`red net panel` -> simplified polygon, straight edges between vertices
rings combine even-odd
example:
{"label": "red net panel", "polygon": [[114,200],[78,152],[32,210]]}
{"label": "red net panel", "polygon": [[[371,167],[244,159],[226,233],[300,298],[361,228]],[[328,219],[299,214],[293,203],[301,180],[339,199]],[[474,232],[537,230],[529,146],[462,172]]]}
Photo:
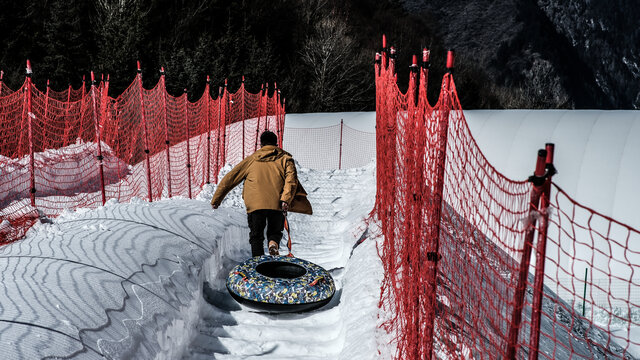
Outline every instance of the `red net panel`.
{"label": "red net panel", "polygon": [[[376,66],[377,190],[374,215],[380,222],[384,241],[379,249],[385,272],[380,305],[389,312],[384,327],[394,335],[398,359],[457,358],[629,358],[638,356],[640,237],[638,232],[578,204],[558,188],[550,185],[551,172],[544,175],[546,153],[540,153],[536,173],[543,178],[543,185],[508,179],[489,163],[473,139],[463,115],[451,74],[444,77],[438,103],[432,108],[426,98],[427,67],[412,69],[408,90],[403,94],[397,87],[393,61],[385,54]],[[584,282],[585,268],[591,276]],[[546,160],[552,165],[552,156]]]}
{"label": "red net panel", "polygon": [[7,239],[12,239],[23,236],[26,229],[34,223],[38,216],[36,209],[31,204],[29,197],[31,187],[30,182],[31,163],[29,155],[28,136],[28,123],[24,92],[21,90],[26,89],[27,82],[16,92],[11,91],[7,87],[3,86],[0,99],[0,209],[0,244]]}
{"label": "red net panel", "polygon": [[512,181],[501,174],[487,161],[471,135],[457,98],[455,86],[451,81],[451,93],[442,95],[451,97],[451,111],[449,117],[441,219],[439,238],[439,252],[442,257],[438,264],[437,303],[434,346],[437,353],[458,357],[481,357],[488,352],[507,359],[507,350],[515,302],[515,295],[529,207],[530,184],[524,182]]}
{"label": "red net panel", "polygon": [[281,125],[282,119],[279,115],[279,108],[278,95],[274,91],[270,96],[267,91],[256,94],[251,94],[244,92],[244,83],[240,90],[234,94],[229,94],[228,98],[224,102],[227,120],[228,132],[225,152],[227,163],[234,165],[238,163],[245,157],[251,154],[260,147],[259,137],[262,132],[268,130],[274,132],[281,140]]}
{"label": "red net panel", "polygon": [[8,96],[9,95],[13,93],[15,92],[7,86],[4,82],[2,78],[3,76],[3,72],[0,71],[0,97]]}
{"label": "red net panel", "polygon": [[194,197],[206,182],[217,181],[217,174],[224,163],[238,163],[243,157],[252,153],[256,143],[256,133],[268,129],[279,133],[283,127],[284,109],[276,92],[252,94],[245,91],[243,87],[233,95],[225,91],[216,100],[210,96],[208,84],[202,97],[193,103],[188,101],[186,93],[176,97],[167,94],[163,75],[154,88],[145,90],[142,85],[142,78],[139,74],[133,83],[116,99],[108,97],[108,82],[90,86],[89,91],[70,89],[57,93],[48,88],[43,92],[36,89],[28,78],[20,91],[14,92],[3,86],[0,90],[0,244],[15,240],[23,236],[26,230],[43,215],[56,216],[66,209],[100,206],[108,199],[127,201],[135,197],[149,201],[175,196]]}
{"label": "red net panel", "polygon": [[70,84],[69,87],[63,91],[56,91],[47,87],[47,97],[54,99],[61,102],[73,102],[77,101],[81,99],[85,96],[86,92],[86,87],[83,81],[83,85],[77,89],[73,89]]}
{"label": "red net panel", "polygon": [[[544,284],[540,336],[540,358],[551,359],[572,357],[577,359],[640,357],[640,232],[579,204],[555,184],[551,190]],[[572,333],[571,338],[559,338],[557,333]]]}

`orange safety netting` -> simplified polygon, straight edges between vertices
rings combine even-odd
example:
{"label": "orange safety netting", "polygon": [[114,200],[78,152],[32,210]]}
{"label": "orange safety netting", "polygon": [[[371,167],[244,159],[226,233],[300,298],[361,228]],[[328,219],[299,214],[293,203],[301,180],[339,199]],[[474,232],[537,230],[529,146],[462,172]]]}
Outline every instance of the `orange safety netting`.
{"label": "orange safety netting", "polygon": [[40,91],[33,85],[29,75],[19,91],[13,91],[0,82],[0,244],[15,240],[23,236],[27,229],[43,216],[55,216],[67,209],[98,206],[113,198],[121,202],[137,197],[149,201],[176,196],[193,197],[204,184],[217,181],[218,173],[224,164],[235,164],[256,149],[260,132],[268,129],[277,133],[281,142],[284,125],[284,106],[278,91],[263,90],[256,94],[246,92],[243,84],[237,92],[230,93],[222,86],[215,98],[211,97],[208,82],[202,97],[194,102],[188,101],[186,92],[177,98],[166,93],[164,72],[155,87],[146,90],[142,85],[141,70],[138,76],[120,96],[113,98],[108,95],[109,80],[92,84],[88,91],[69,89],[62,92]]}
{"label": "orange safety netting", "polygon": [[[472,136],[463,114],[451,72],[444,76],[438,103],[432,107],[427,101],[428,51],[424,50],[422,67],[414,58],[408,90],[405,94],[398,89],[392,47],[376,57],[376,113],[377,151],[377,191],[374,215],[380,222],[384,242],[379,250],[385,271],[380,305],[388,314],[384,327],[394,335],[398,359],[459,358],[623,358],[631,356],[629,345],[639,345],[629,330],[640,325],[638,266],[640,242],[637,231],[621,226],[618,232],[607,231],[615,222],[577,204],[550,183],[553,172],[553,144],[548,144],[538,155],[534,175],[527,181],[515,181],[505,177],[487,161]],[[584,265],[599,270],[600,277],[609,281],[617,280],[620,290],[616,295],[612,287],[599,288],[605,295],[604,325],[597,315],[582,317],[569,301],[582,298],[575,288],[580,282],[566,262],[578,260]],[[551,286],[561,276],[568,277],[562,288],[570,297],[561,297]],[[552,262],[551,249],[565,259],[545,271],[542,264]],[[617,274],[598,264],[616,263],[625,272]],[[596,308],[596,302],[587,297],[587,307]],[[447,68],[453,69],[453,58],[450,52]],[[579,217],[575,214],[578,208],[585,212]],[[610,326],[614,322],[627,332]],[[585,248],[578,252],[575,248],[578,244]],[[604,229],[594,227],[594,221]]]}

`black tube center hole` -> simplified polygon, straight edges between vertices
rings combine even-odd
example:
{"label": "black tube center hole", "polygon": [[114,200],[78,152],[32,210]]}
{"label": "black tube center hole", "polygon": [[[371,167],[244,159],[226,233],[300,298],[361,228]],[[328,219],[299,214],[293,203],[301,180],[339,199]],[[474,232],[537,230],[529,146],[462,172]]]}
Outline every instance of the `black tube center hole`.
{"label": "black tube center hole", "polygon": [[299,265],[287,262],[277,261],[271,261],[262,263],[256,266],[256,271],[261,274],[267,277],[274,278],[279,278],[292,279],[300,277],[306,274],[306,269]]}

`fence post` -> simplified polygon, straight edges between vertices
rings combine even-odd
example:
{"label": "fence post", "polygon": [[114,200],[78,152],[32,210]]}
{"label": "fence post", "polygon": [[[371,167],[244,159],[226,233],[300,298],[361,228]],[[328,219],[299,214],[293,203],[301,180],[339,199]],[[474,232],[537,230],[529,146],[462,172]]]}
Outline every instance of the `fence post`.
{"label": "fence post", "polygon": [[260,91],[258,94],[258,111],[256,123],[256,136],[254,148],[254,153],[257,149],[257,147],[259,139],[259,129],[260,125],[261,113],[262,98],[263,94],[264,84],[262,84],[261,87]]}
{"label": "fence post", "polygon": [[50,86],[50,81],[51,80],[47,79],[46,90],[45,97],[45,101],[44,116],[43,121],[45,125],[45,127],[48,122],[47,120],[48,116],[48,106],[49,102]]}
{"label": "fence post", "polygon": [[207,174],[206,179],[206,184],[210,184],[210,175],[211,153],[210,155],[211,149],[211,143],[210,145],[211,137],[211,131],[210,108],[210,77],[211,76],[207,75],[205,90],[206,105],[207,131],[207,163],[206,170]]}
{"label": "fence post", "polygon": [[3,79],[4,72],[1,69],[0,71],[0,96],[2,96]]}
{"label": "fence post", "polygon": [[282,149],[283,143],[283,116],[281,98],[281,93],[280,89],[277,89],[277,98],[276,102],[277,118],[277,125],[278,133],[279,145]]}
{"label": "fence post", "polygon": [[98,160],[99,174],[100,178],[101,190],[102,206],[106,203],[105,187],[104,174],[103,161],[103,157],[101,147],[101,137],[100,126],[98,122],[97,110],[96,93],[96,85],[95,76],[93,71],[91,71],[91,86],[92,112],[92,117],[94,124],[95,132],[95,136],[97,144],[97,154],[96,159]]}
{"label": "fence post", "polygon": [[246,77],[242,76],[241,91],[241,99],[242,105],[241,103],[242,123],[242,159],[246,158],[245,157],[245,78]]}
{"label": "fence post", "polygon": [[555,173],[555,169],[553,164],[554,150],[554,144],[548,143],[545,146],[546,154],[545,175],[540,198],[539,214],[540,214],[537,245],[536,260],[536,270],[534,284],[534,288],[532,310],[532,319],[530,341],[529,360],[534,360],[538,358],[540,331],[540,325],[542,301],[544,281],[544,272],[546,257],[546,247],[549,215],[547,210],[550,200],[551,178]]}
{"label": "fence post", "polygon": [[587,286],[588,272],[588,268],[585,268],[585,277],[583,293],[583,305],[582,314],[583,318],[585,316],[586,298]]}
{"label": "fence post", "polygon": [[338,169],[341,169],[342,152],[343,142],[343,132],[344,122],[342,118],[341,120],[340,127],[339,154],[339,160]]}
{"label": "fence post", "polygon": [[165,72],[164,67],[161,67],[160,73],[160,77],[161,87],[163,93],[162,98],[163,119],[165,134],[165,148],[167,164],[167,171],[166,175],[167,177],[168,195],[170,199],[172,196],[171,172],[170,149],[169,131],[168,127],[167,112],[167,95],[165,77]]}
{"label": "fence post", "polygon": [[268,111],[269,107],[269,84],[267,81],[265,88],[265,94],[264,98],[265,104],[265,122],[264,131],[267,131],[269,127]]}
{"label": "fence post", "polygon": [[228,120],[227,118],[228,108],[228,101],[229,93],[227,85],[228,85],[228,81],[226,78],[225,80],[223,92],[223,98],[222,108],[223,116],[222,120],[223,130],[223,136],[222,159],[222,165],[226,164],[227,144],[227,140],[226,128]]}
{"label": "fence post", "polygon": [[[434,331],[435,327],[438,262],[440,260],[439,249],[439,239],[441,228],[440,224],[443,199],[444,179],[446,160],[448,129],[451,106],[450,96],[451,78],[454,65],[454,56],[452,50],[447,53],[447,72],[443,90],[441,96],[445,96],[444,107],[441,112],[441,117],[438,129],[438,142],[437,169],[433,199],[435,206],[433,217],[434,223],[429,226],[429,239],[432,243],[431,251],[427,253],[427,260],[430,266],[427,266],[427,278],[426,282],[430,288],[428,294],[425,318],[427,324],[424,339],[426,346],[424,356],[428,358],[432,357],[433,351]],[[391,59],[391,66],[394,66],[393,56]]]}
{"label": "fence post", "polygon": [[[101,95],[101,115],[99,118],[99,124],[101,131],[101,138],[102,136],[102,130],[107,122],[107,121],[111,119],[110,115],[107,115],[108,110],[109,106],[109,102],[108,93],[109,89],[110,77],[107,73],[106,81],[103,87]],[[105,141],[106,145],[109,143]]]}
{"label": "fence post", "polygon": [[[530,258],[533,244],[533,239],[535,231],[536,219],[534,215],[538,208],[539,201],[542,191],[542,184],[534,182],[530,193],[529,214],[527,228],[525,235],[522,256],[520,260],[519,274],[518,281],[514,295],[514,304],[508,336],[506,359],[515,359],[518,343],[518,339],[520,327],[525,293],[529,271]],[[533,178],[537,178],[544,177],[546,156],[546,150],[540,149],[538,152],[536,166]]]}
{"label": "fence post", "polygon": [[190,153],[190,135],[188,119],[188,97],[187,90],[185,87],[184,92],[184,113],[186,133],[187,158],[187,162],[186,167],[187,167],[188,183],[188,195],[191,200],[192,196],[191,174]]}
{"label": "fence post", "polygon": [[386,36],[384,33],[382,36],[382,65],[384,69],[386,69],[388,65],[388,56],[387,41]]}
{"label": "fence post", "polygon": [[82,90],[81,97],[83,100],[86,94],[86,88],[85,75],[83,75],[82,80]]}
{"label": "fence post", "polygon": [[389,51],[389,69],[391,73],[392,74],[393,74],[394,83],[397,83],[397,75],[395,71],[395,66],[396,50],[394,46],[390,46]]}
{"label": "fence post", "polygon": [[422,55],[422,61],[420,75],[420,88],[419,93],[420,93],[419,97],[422,97],[426,99],[426,95],[428,82],[428,73],[430,66],[430,52],[427,48],[423,48]]}
{"label": "fence post", "polygon": [[[76,138],[78,138],[82,139],[83,132],[84,126],[85,110],[86,112],[85,106],[86,86],[85,79],[85,75],[83,75],[82,86],[82,90],[80,104],[80,115],[79,128],[78,133]],[[72,142],[75,141],[72,138]]]}
{"label": "fence post", "polygon": [[223,87],[219,87],[219,94],[217,99],[218,103],[218,113],[217,136],[217,140],[216,147],[217,145],[216,154],[216,169],[215,173],[216,179],[216,184],[218,181],[218,176],[220,169],[220,143],[221,135],[220,137],[221,125],[221,116],[222,108],[221,110],[222,103],[223,91]]}
{"label": "fence post", "polygon": [[31,206],[35,208],[35,195],[36,191],[35,182],[35,162],[34,157],[33,134],[33,126],[32,122],[35,117],[32,110],[32,70],[30,60],[27,60],[26,77],[26,95],[28,131],[29,150],[30,156],[30,194]]}
{"label": "fence post", "polygon": [[65,147],[68,145],[68,142],[70,127],[68,123],[69,121],[69,114],[70,102],[72,87],[70,83],[68,85],[67,103],[66,101],[65,106],[65,125],[62,142],[62,146]]}
{"label": "fence post", "polygon": [[281,148],[280,141],[280,136],[279,115],[279,101],[277,83],[278,82],[274,82],[274,86],[273,101],[272,100],[274,114],[273,114],[275,130],[273,131],[276,133],[278,140],[278,144]]}
{"label": "fence post", "polygon": [[143,125],[144,139],[144,144],[145,148],[144,151],[146,156],[147,174],[147,178],[148,198],[149,202],[152,202],[152,191],[151,176],[150,157],[150,153],[148,141],[148,132],[146,120],[145,116],[144,95],[144,90],[142,84],[142,72],[140,64],[140,61],[137,61],[137,77],[138,87],[140,95],[140,103],[141,121]]}
{"label": "fence post", "polygon": [[417,55],[412,55],[412,65],[409,66],[410,72],[410,82],[412,82],[412,85],[410,85],[408,90],[411,92],[408,94],[413,102],[410,104],[410,108],[415,112],[415,105],[417,105],[418,97],[417,85],[419,68],[418,65]]}

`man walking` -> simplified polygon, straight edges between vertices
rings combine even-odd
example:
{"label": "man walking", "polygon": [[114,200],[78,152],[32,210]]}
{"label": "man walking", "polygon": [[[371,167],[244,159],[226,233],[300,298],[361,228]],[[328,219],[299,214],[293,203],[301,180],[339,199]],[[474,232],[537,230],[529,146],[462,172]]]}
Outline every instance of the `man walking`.
{"label": "man walking", "polygon": [[248,215],[248,223],[250,231],[249,240],[253,256],[259,256],[264,254],[264,231],[266,225],[269,254],[274,255],[279,255],[279,246],[284,226],[285,215],[287,211],[312,214],[312,207],[306,197],[306,193],[298,180],[296,168],[292,156],[277,146],[277,137],[272,131],[264,131],[260,137],[261,148],[235,166],[220,182],[211,202],[213,209],[217,209],[224,198],[234,187],[244,181],[243,197]]}

